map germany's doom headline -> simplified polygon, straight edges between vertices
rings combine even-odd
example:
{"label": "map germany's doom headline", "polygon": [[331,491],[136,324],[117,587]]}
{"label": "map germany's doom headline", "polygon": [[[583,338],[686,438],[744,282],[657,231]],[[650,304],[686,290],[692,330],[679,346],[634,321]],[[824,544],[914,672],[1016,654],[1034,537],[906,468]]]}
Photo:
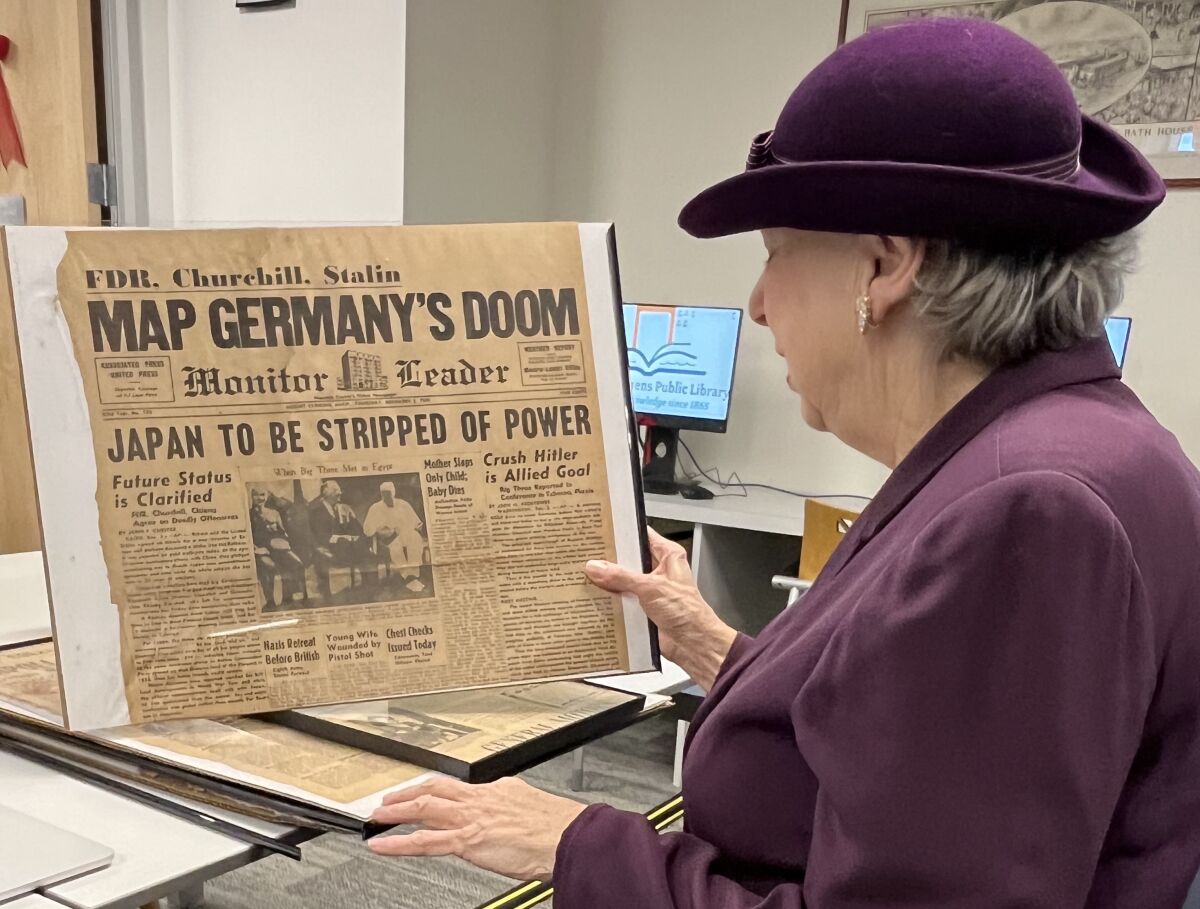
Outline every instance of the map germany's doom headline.
{"label": "map germany's doom headline", "polygon": [[[219,297],[208,302],[203,318],[214,346],[224,349],[317,346],[411,342],[422,328],[432,340],[503,338],[579,335],[579,319],[574,287],[486,291],[464,290],[456,299],[443,292],[408,292],[404,293]],[[185,349],[186,336],[202,323],[202,315],[191,298],[172,297],[165,299],[89,299],[87,303],[92,345],[95,352],[177,351]]]}

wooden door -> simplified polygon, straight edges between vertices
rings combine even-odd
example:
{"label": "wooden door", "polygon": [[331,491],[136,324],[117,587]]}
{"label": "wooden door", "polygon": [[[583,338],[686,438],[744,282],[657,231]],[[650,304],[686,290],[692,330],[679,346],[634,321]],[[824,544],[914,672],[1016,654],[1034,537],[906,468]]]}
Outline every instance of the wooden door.
{"label": "wooden door", "polygon": [[0,0],[0,32],[12,41],[8,57],[0,66],[21,134],[27,165],[13,164],[0,171],[0,194],[21,194],[26,200],[27,223],[45,225],[99,225],[100,209],[88,201],[86,164],[98,161],[96,107],[90,0]]}
{"label": "wooden door", "polygon": [[[0,0],[0,33],[11,41],[8,57],[0,65],[21,138],[26,166],[13,162],[0,170],[0,194],[17,194],[24,197],[28,225],[99,225],[100,209],[88,201],[87,164],[99,160],[93,51],[93,27],[90,0]],[[0,273],[0,553],[40,549],[41,539],[34,495],[27,427],[17,359],[7,273]]]}

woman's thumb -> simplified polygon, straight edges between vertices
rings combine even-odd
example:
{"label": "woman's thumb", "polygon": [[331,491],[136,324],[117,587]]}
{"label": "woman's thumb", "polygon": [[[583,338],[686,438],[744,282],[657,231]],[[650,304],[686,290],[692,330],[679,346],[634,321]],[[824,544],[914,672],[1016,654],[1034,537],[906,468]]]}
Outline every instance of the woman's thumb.
{"label": "woman's thumb", "polygon": [[592,584],[604,590],[615,593],[633,592],[640,575],[635,574],[617,564],[599,560],[589,560],[584,567],[585,575]]}

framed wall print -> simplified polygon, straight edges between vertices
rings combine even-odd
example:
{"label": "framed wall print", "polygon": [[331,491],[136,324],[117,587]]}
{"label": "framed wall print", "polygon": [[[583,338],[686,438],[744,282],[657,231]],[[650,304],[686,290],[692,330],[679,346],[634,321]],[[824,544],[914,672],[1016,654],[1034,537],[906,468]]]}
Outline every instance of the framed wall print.
{"label": "framed wall print", "polygon": [[1200,186],[1200,0],[953,0],[843,0],[840,42],[850,40],[870,29],[911,19],[940,16],[985,18],[1005,26],[1047,51],[1070,81],[1082,110],[1111,125],[1142,151],[1171,186]]}

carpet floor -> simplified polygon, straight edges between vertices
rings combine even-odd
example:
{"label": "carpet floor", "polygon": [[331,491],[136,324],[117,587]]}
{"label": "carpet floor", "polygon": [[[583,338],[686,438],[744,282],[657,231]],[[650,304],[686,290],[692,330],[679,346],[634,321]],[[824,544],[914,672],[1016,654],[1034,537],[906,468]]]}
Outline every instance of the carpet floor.
{"label": "carpet floor", "polygon": [[[347,835],[327,834],[304,844],[302,863],[274,855],[211,880],[204,889],[207,909],[397,909],[470,909],[510,888],[515,882],[451,858],[392,858],[373,855],[360,840]],[[522,774],[523,779],[546,790],[588,802],[602,801],[626,809],[643,811],[675,794],[671,778],[675,739],[675,720],[658,716],[586,746],[584,791],[572,792],[573,755],[564,755]]]}

